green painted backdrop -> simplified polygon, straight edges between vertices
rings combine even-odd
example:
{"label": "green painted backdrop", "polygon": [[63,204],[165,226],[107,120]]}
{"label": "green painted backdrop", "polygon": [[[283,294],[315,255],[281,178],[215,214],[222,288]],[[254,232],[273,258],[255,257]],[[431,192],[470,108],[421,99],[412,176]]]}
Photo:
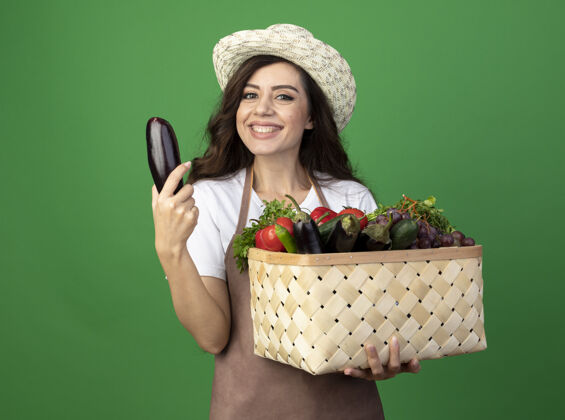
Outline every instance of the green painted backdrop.
{"label": "green painted backdrop", "polygon": [[287,0],[283,2],[247,1],[26,1],[2,0],[0,18],[1,192],[0,375],[0,419],[207,419],[213,363],[176,320],[165,280],[154,251],[150,199],[151,178],[147,166],[144,133],[146,119],[157,114],[171,120],[177,132],[186,161],[201,152],[204,125],[219,96],[210,54],[217,39],[232,32],[283,22],[300,24],[335,47],[349,60],[358,84],[357,110],[344,134],[352,161],[382,203],[395,202],[403,192],[415,198],[435,194],[452,222],[484,244],[485,312],[489,349],[483,353],[424,363],[421,374],[401,376],[379,384],[388,419],[444,419],[555,418],[564,411],[562,393],[564,331],[562,324],[563,268],[564,49],[563,2],[545,0],[517,1],[374,1],[360,2]]}

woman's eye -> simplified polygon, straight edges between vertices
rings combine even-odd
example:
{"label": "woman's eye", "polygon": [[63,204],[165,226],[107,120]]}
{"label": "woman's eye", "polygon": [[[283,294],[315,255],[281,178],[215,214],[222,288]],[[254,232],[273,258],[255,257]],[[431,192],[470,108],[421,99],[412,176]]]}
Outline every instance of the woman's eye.
{"label": "woman's eye", "polygon": [[287,101],[293,100],[294,98],[286,94],[281,94],[276,97],[277,99],[281,99]]}
{"label": "woman's eye", "polygon": [[245,99],[253,99],[257,97],[256,93],[250,92],[246,92],[248,93],[244,93],[242,98]]}

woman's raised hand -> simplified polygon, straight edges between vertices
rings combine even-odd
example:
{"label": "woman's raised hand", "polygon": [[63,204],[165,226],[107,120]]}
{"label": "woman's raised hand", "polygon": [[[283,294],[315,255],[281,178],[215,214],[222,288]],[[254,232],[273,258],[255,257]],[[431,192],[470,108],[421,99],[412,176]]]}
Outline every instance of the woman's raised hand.
{"label": "woman's raised hand", "polygon": [[418,373],[420,370],[420,365],[418,359],[413,359],[407,363],[400,363],[399,346],[397,338],[393,336],[390,341],[389,346],[390,355],[388,364],[385,366],[382,365],[375,346],[369,343],[365,347],[370,368],[362,370],[360,369],[346,368],[343,374],[358,378],[366,379],[371,381],[388,379],[393,377],[402,372]]}
{"label": "woman's raised hand", "polygon": [[174,191],[185,173],[189,170],[191,163],[187,162],[176,167],[168,177],[160,193],[158,193],[156,186],[152,186],[152,202],[153,216],[155,228],[155,244],[158,255],[176,255],[182,250],[186,248],[186,242],[196,226],[198,217],[198,209],[192,196],[194,190],[192,184],[186,184],[174,195]]}

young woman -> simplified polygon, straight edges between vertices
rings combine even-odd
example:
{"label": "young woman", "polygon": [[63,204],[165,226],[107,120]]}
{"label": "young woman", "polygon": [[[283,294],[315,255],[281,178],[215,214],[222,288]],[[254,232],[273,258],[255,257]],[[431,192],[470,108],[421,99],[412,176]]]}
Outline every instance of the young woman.
{"label": "young woman", "polygon": [[417,372],[420,368],[417,360],[400,365],[397,340],[391,339],[389,364],[383,367],[373,345],[366,346],[370,370],[346,369],[342,373],[314,376],[295,368],[254,355],[248,273],[237,270],[232,249],[233,237],[262,212],[262,200],[284,199],[286,194],[292,195],[303,207],[311,209],[323,205],[337,210],[349,205],[369,212],[377,206],[371,194],[354,176],[338,134],[349,121],[355,101],[355,83],[347,63],[333,48],[316,39],[305,29],[292,25],[274,25],[264,30],[238,32],[222,39],[214,48],[214,62],[217,76],[224,93],[220,108],[207,125],[210,144],[203,157],[194,160],[187,184],[177,194],[173,194],[176,185],[190,167],[190,162],[181,165],[172,172],[159,195],[153,186],[153,208],[156,250],[169,282],[175,310],[180,321],[203,349],[215,355],[215,368],[210,417],[214,419],[383,419],[383,412],[375,381],[392,377],[401,372]]}

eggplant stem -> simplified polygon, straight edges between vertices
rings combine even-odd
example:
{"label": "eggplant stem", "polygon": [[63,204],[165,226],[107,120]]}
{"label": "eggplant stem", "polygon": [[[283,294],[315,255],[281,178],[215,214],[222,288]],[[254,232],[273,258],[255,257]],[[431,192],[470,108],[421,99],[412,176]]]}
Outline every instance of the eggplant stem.
{"label": "eggplant stem", "polygon": [[301,210],[298,204],[294,198],[288,194],[284,195],[291,200],[291,201],[294,205],[297,211],[298,212],[302,211]]}

